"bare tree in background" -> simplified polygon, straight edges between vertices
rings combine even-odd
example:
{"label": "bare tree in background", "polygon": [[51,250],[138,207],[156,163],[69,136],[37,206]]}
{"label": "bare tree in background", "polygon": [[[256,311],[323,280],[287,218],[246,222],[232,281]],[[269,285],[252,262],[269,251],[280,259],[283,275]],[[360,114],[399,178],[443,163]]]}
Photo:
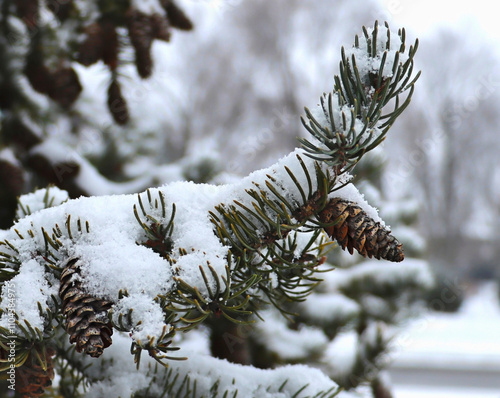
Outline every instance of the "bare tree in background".
{"label": "bare tree in background", "polygon": [[[493,184],[494,172],[498,164],[498,150],[500,142],[497,132],[499,122],[498,107],[500,75],[497,71],[499,62],[486,44],[478,45],[481,41],[453,31],[443,31],[430,41],[422,43],[422,61],[426,71],[421,83],[426,86],[413,105],[420,102],[420,109],[407,116],[400,127],[408,149],[397,159],[400,164],[399,173],[392,174],[393,180],[404,179],[416,180],[422,202],[421,221],[428,243],[429,255],[438,272],[446,274],[447,278],[462,277],[471,272],[473,267],[485,265],[494,258],[493,241],[498,239],[494,223],[498,216],[498,198]],[[491,250],[482,250],[485,244]]]}
{"label": "bare tree in background", "polygon": [[281,156],[294,147],[296,137],[303,134],[297,121],[303,112],[301,104],[305,101],[316,101],[317,95],[323,91],[325,82],[331,82],[331,75],[338,69],[335,46],[346,42],[352,34],[356,33],[359,25],[372,23],[379,15],[383,15],[377,2],[369,2],[358,10],[349,1],[337,1],[334,6],[326,2],[316,2],[312,8],[309,3],[295,0],[279,0],[271,2],[262,0],[246,0],[227,10],[220,18],[218,29],[207,32],[206,36],[199,37],[203,44],[196,47],[196,51],[189,51],[188,56],[197,67],[186,76],[190,89],[187,104],[198,115],[194,124],[184,125],[194,137],[218,136],[219,148],[225,155],[235,160],[234,167],[227,167],[230,171],[244,173],[267,163],[277,155]]}

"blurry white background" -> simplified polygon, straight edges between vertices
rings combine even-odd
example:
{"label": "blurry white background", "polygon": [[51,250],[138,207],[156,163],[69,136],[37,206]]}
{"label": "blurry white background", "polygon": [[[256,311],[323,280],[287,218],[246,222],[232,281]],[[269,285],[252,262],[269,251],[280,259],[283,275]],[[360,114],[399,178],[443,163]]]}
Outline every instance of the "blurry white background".
{"label": "blurry white background", "polygon": [[[433,314],[417,321],[406,331],[392,367],[392,382],[395,386],[395,398],[430,397],[479,398],[500,397],[500,319],[497,284],[493,283],[480,283],[469,289],[466,301],[457,314]],[[493,3],[485,0],[470,1],[424,0],[386,0],[384,4],[392,13],[394,21],[404,26],[412,35],[420,38],[422,46],[436,41],[436,36],[442,35],[443,29],[462,33],[464,37],[483,38],[485,43],[476,43],[485,53],[490,52],[498,56],[500,52],[500,29],[498,29],[498,15],[493,8]],[[456,84],[459,88],[469,82],[457,78]],[[493,108],[500,112],[498,103],[494,103]],[[495,134],[498,127],[488,133]],[[493,218],[499,218],[498,214],[494,214]],[[500,64],[495,63],[496,70]]]}

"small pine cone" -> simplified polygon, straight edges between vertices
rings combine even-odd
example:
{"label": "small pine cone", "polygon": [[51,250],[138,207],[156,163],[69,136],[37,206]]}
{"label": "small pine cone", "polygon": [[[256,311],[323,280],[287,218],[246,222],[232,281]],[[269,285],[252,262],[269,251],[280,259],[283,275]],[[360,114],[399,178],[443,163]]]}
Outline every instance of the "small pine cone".
{"label": "small pine cone", "polygon": [[0,228],[9,228],[11,227],[15,217],[17,205],[17,199],[23,192],[25,180],[24,171],[20,164],[18,165],[12,163],[6,160],[0,158],[0,185],[2,188],[0,191]]}
{"label": "small pine cone", "polygon": [[3,192],[0,194],[0,198],[5,195],[6,196],[13,196],[14,198],[21,195],[23,190],[25,181],[24,176],[23,168],[19,165],[17,165],[3,159],[0,159],[0,181],[2,188]]}
{"label": "small pine cone", "polygon": [[[46,389],[52,385],[52,381],[54,377],[54,373],[52,357],[55,355],[55,351],[51,347],[46,347],[45,351],[37,347],[31,349],[26,360],[22,366],[16,369],[16,390],[23,398],[42,397]],[[37,356],[42,357],[46,365],[46,369],[44,370]],[[32,352],[36,349],[36,353]]]}
{"label": "small pine cone", "polygon": [[168,20],[165,16],[155,13],[150,16],[150,20],[153,31],[153,37],[156,39],[162,40],[167,42],[170,41],[170,35],[171,37]]}
{"label": "small pine cone", "polygon": [[82,90],[82,87],[79,81],[78,75],[72,67],[61,67],[53,73],[53,84],[48,93],[49,97],[61,105],[63,108],[68,109],[75,102]]}
{"label": "small pine cone", "polygon": [[36,133],[23,122],[20,118],[16,116],[10,117],[4,117],[2,124],[2,137],[4,141],[4,144],[8,144],[13,143],[17,146],[21,148],[26,152],[34,146],[40,144],[42,141],[39,134]]}
{"label": "small pine cone", "polygon": [[330,237],[336,239],[343,249],[347,248],[352,255],[354,248],[363,256],[374,257],[378,259],[384,259],[395,262],[401,262],[404,258],[404,254],[402,250],[402,245],[391,233],[391,231],[369,217],[359,206],[352,202],[339,198],[333,198],[319,214],[320,221],[324,223],[331,223],[336,222],[336,224],[324,229]]}
{"label": "small pine cone", "polygon": [[108,89],[108,98],[107,100],[108,108],[113,118],[117,124],[121,125],[125,125],[129,120],[129,115],[126,101],[122,95],[120,86],[117,80],[113,79]]}
{"label": "small pine cone", "polygon": [[175,4],[173,0],[163,0],[162,4],[166,12],[171,26],[178,29],[188,31],[193,29],[193,25],[191,21],[179,7]]}
{"label": "small pine cone", "polygon": [[137,71],[140,77],[145,79],[151,76],[153,67],[153,63],[150,50],[146,51],[147,50],[136,50],[135,55],[135,60]]}
{"label": "small pine cone", "polygon": [[127,13],[127,22],[130,39],[135,51],[135,61],[138,73],[142,78],[146,78],[150,76],[152,72],[152,66],[151,47],[154,36],[154,30],[149,16],[131,7]]}
{"label": "small pine cone", "polygon": [[77,58],[78,62],[85,66],[89,66],[95,63],[102,58],[103,50],[103,29],[99,23],[95,22],[85,28],[85,39],[80,45]]}
{"label": "small pine cone", "polygon": [[81,282],[77,281],[73,281],[73,276],[79,274],[80,270],[77,258],[70,258],[66,263],[66,265],[61,275],[61,283],[59,293],[62,300],[62,307],[63,313],[66,317],[66,330],[70,337],[70,343],[76,343],[76,348],[77,352],[84,352],[92,357],[98,357],[102,354],[104,349],[111,345],[112,342],[111,337],[113,330],[107,315],[112,303],[106,300],[94,297],[87,294],[81,289]]}
{"label": "small pine cone", "polygon": [[100,22],[102,31],[103,38],[102,57],[103,62],[113,71],[118,67],[118,63],[119,43],[117,31],[115,26],[112,21],[107,19],[104,19]]}
{"label": "small pine cone", "polygon": [[24,73],[26,76],[33,89],[40,93],[45,94],[49,93],[54,84],[54,77],[51,73],[49,69],[45,66],[42,54],[40,50],[37,48],[31,51],[28,55],[26,59],[26,64],[24,69]]}
{"label": "small pine cone", "polygon": [[59,0],[57,1],[48,1],[46,5],[49,10],[62,22],[68,19],[70,15],[74,8],[73,0]]}
{"label": "small pine cone", "polygon": [[28,28],[35,28],[37,24],[38,20],[39,8],[39,4],[38,0],[15,0],[17,15],[24,23]]}

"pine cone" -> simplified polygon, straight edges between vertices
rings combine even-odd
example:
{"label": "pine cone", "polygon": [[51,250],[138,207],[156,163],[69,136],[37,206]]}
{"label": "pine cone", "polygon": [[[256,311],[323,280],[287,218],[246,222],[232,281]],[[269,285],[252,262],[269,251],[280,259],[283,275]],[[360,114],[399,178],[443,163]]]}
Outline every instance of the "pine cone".
{"label": "pine cone", "polygon": [[0,181],[2,188],[3,193],[0,193],[0,197],[4,196],[3,195],[16,197],[21,195],[23,190],[25,181],[24,176],[23,170],[20,165],[16,165],[10,162],[0,158]]}
{"label": "pine cone", "polygon": [[71,67],[59,67],[53,74],[53,84],[48,93],[49,97],[58,103],[64,108],[69,108],[78,97],[82,89],[78,76],[74,69]]}
{"label": "pine cone", "polygon": [[163,0],[162,4],[166,12],[171,26],[178,29],[188,31],[193,29],[193,25],[189,18],[185,15],[183,11],[175,4],[173,0]]}
{"label": "pine cone", "polygon": [[43,94],[49,93],[54,83],[54,77],[51,73],[49,69],[44,65],[44,60],[41,52],[39,48],[35,48],[31,50],[26,59],[26,64],[24,69],[24,73],[34,90]]}
{"label": "pine cone", "polygon": [[329,223],[336,222],[336,224],[324,229],[332,239],[336,239],[343,249],[347,248],[352,255],[354,248],[363,256],[374,257],[378,259],[384,259],[395,262],[401,262],[404,258],[404,254],[402,250],[402,245],[391,233],[391,231],[369,217],[359,206],[352,202],[339,198],[333,198],[319,214],[320,221],[324,223]]}
{"label": "pine cone", "polygon": [[23,122],[19,116],[13,116],[9,117],[6,115],[2,122],[2,137],[4,141],[4,144],[8,144],[12,143],[21,148],[28,153],[28,150],[42,142],[40,136]]}
{"label": "pine cone", "polygon": [[74,275],[78,275],[80,271],[78,258],[70,258],[67,262],[65,267],[61,275],[61,282],[59,294],[63,302],[62,307],[63,313],[66,317],[66,330],[70,337],[70,343],[76,343],[76,348],[77,352],[84,352],[93,357],[98,357],[102,354],[104,349],[111,345],[112,342],[111,337],[113,330],[107,315],[109,309],[113,303],[106,300],[94,297],[87,294],[81,289],[81,282],[72,280]]}
{"label": "pine cone", "polygon": [[0,185],[2,188],[0,191],[0,229],[10,228],[12,225],[15,217],[17,205],[17,197],[22,194],[25,182],[23,168],[19,165],[13,164],[6,160],[0,158]]}
{"label": "pine cone", "polygon": [[150,20],[153,30],[153,37],[156,39],[162,40],[167,42],[170,41],[170,36],[169,23],[166,17],[156,13],[150,16]]}
{"label": "pine cone", "polygon": [[79,48],[77,60],[80,63],[85,66],[89,66],[95,63],[102,58],[103,48],[103,29],[99,23],[95,22],[85,28],[85,40],[81,44]]}
{"label": "pine cone", "polygon": [[142,78],[146,78],[150,76],[152,72],[151,46],[154,38],[154,30],[150,21],[150,17],[136,9],[132,8],[127,12],[127,23],[131,42],[135,50],[135,61],[138,73]]}
{"label": "pine cone", "polygon": [[47,6],[61,22],[66,21],[70,16],[72,12],[75,8],[72,0],[59,0],[54,2],[48,2]]}
{"label": "pine cone", "polygon": [[[45,352],[39,347],[33,347],[28,355],[26,360],[22,366],[16,369],[16,390],[23,398],[40,397],[44,395],[45,389],[51,386],[54,373],[52,358],[55,354],[55,352],[51,347],[46,347]],[[46,370],[44,370],[37,356],[39,356],[44,359],[46,366]],[[36,354],[32,351],[36,350]]]}
{"label": "pine cone", "polygon": [[108,89],[108,101],[107,99],[108,108],[114,119],[117,124],[121,125],[125,125],[129,119],[129,115],[126,101],[122,95],[120,86],[116,79],[113,79]]}
{"label": "pine cone", "polygon": [[101,24],[103,38],[102,57],[103,62],[112,70],[114,70],[118,67],[118,63],[119,43],[117,31],[115,26],[111,20],[107,19],[103,19],[100,24]]}
{"label": "pine cone", "polygon": [[39,4],[38,0],[15,0],[17,15],[24,23],[28,28],[33,29],[37,25],[39,10]]}

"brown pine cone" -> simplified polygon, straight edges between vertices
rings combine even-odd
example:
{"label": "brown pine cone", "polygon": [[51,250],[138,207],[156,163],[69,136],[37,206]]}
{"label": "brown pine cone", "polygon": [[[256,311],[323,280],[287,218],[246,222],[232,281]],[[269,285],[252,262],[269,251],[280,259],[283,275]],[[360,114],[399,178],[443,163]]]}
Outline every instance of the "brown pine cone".
{"label": "brown pine cone", "polygon": [[103,19],[100,23],[101,25],[103,38],[102,55],[103,62],[113,71],[118,67],[118,63],[119,43],[117,31],[115,26],[111,20],[107,19]]}
{"label": "brown pine cone", "polygon": [[21,195],[23,190],[25,181],[24,176],[23,170],[20,165],[16,165],[4,159],[0,159],[0,181],[2,188],[3,193],[0,193],[0,197],[7,195],[16,197]]}
{"label": "brown pine cone", "polygon": [[135,61],[138,74],[142,78],[147,78],[151,76],[153,68],[153,61],[151,55],[151,51],[142,49],[136,49],[135,54]]}
{"label": "brown pine cone", "polygon": [[104,349],[112,344],[111,336],[114,332],[108,317],[108,311],[113,303],[109,301],[91,296],[85,293],[81,287],[81,282],[73,280],[73,276],[80,273],[79,258],[71,258],[67,260],[64,270],[61,275],[61,282],[59,294],[63,302],[62,307],[63,313],[66,317],[66,330],[70,337],[70,343],[76,343],[76,348],[77,352],[84,352],[93,357],[98,357],[102,354]]}
{"label": "brown pine cone", "polygon": [[85,28],[85,39],[80,45],[77,58],[78,62],[85,66],[89,66],[95,63],[102,58],[103,48],[103,30],[101,26],[98,22],[95,22]]}
{"label": "brown pine cone", "polygon": [[150,76],[152,72],[151,46],[154,38],[154,30],[150,20],[150,17],[136,9],[132,8],[127,12],[127,23],[130,39],[135,51],[135,61],[138,73],[142,78],[146,78]]}
{"label": "brown pine cone", "polygon": [[[27,359],[22,366],[16,369],[16,391],[24,398],[40,397],[44,395],[45,389],[51,386],[54,373],[52,358],[55,354],[55,352],[51,347],[46,347],[44,351],[39,347],[33,347],[28,355]],[[44,370],[37,356],[43,358],[47,368]]]}
{"label": "brown pine cone", "polygon": [[56,1],[51,1],[47,2],[47,8],[62,22],[66,21],[70,16],[75,7],[74,8],[73,0],[60,0]]}
{"label": "brown pine cone", "polygon": [[391,233],[391,231],[369,217],[359,206],[352,202],[339,198],[333,198],[319,214],[320,221],[326,224],[336,222],[336,224],[325,228],[325,230],[332,239],[336,239],[343,249],[347,248],[352,255],[354,248],[363,256],[371,258],[384,259],[395,262],[401,262],[404,258],[404,254],[402,249],[402,245]]}
{"label": "brown pine cone", "polygon": [[165,16],[155,13],[150,16],[150,20],[153,30],[153,37],[156,39],[162,40],[167,42],[170,41],[170,32],[168,20]]}
{"label": "brown pine cone", "polygon": [[129,120],[129,115],[126,101],[121,92],[120,86],[117,80],[113,79],[110,84],[108,91],[108,101],[107,99],[108,108],[116,123],[120,125],[125,125]]}
{"label": "brown pine cone", "polygon": [[79,81],[78,75],[72,67],[59,67],[53,74],[53,84],[48,93],[49,97],[58,103],[64,108],[69,108],[76,100],[83,89]]}
{"label": "brown pine cone", "polygon": [[39,4],[38,0],[15,0],[17,15],[24,23],[28,28],[32,29],[36,27],[38,20],[39,8]]}
{"label": "brown pine cone", "polygon": [[174,2],[173,0],[163,0],[162,4],[166,12],[171,26],[178,29],[188,31],[193,29],[193,25],[189,18],[185,14]]}
{"label": "brown pine cone", "polygon": [[51,73],[49,69],[45,66],[43,56],[41,52],[40,48],[35,48],[31,50],[26,59],[26,64],[24,69],[24,73],[34,90],[43,94],[49,93],[52,88],[54,84],[54,77]]}

